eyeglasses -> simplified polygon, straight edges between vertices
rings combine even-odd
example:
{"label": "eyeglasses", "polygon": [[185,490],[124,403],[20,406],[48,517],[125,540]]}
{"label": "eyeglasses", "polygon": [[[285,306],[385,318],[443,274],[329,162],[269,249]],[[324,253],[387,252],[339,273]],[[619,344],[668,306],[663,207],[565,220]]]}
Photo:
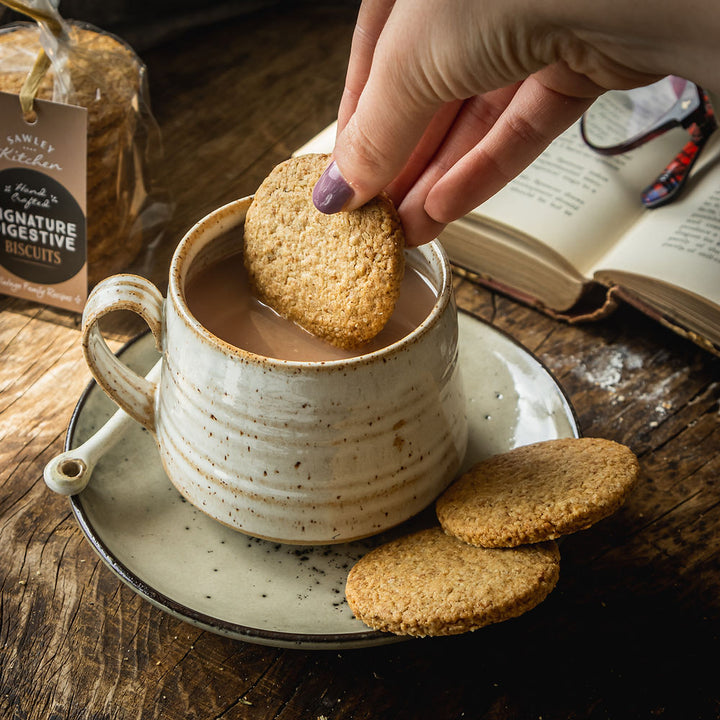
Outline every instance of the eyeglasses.
{"label": "eyeglasses", "polygon": [[675,76],[668,76],[654,84],[626,91],[609,91],[596,100],[581,119],[580,128],[585,143],[596,152],[605,155],[615,155],[628,152],[675,127],[686,128],[690,135],[690,139],[654,182],[642,191],[642,204],[649,208],[659,207],[676,199],[685,185],[690,172],[711,135],[718,127],[707,93],[694,83]]}

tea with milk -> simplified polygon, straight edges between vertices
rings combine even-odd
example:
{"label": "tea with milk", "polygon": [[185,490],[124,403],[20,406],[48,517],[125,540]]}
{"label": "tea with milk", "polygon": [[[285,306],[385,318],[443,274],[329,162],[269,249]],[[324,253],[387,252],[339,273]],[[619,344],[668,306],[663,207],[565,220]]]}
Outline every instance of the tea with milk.
{"label": "tea with milk", "polygon": [[435,304],[437,296],[429,281],[415,268],[407,266],[396,308],[388,323],[378,336],[354,351],[337,348],[282,317],[255,298],[251,292],[241,253],[237,253],[212,264],[197,273],[188,283],[185,290],[186,301],[191,312],[199,322],[217,337],[232,345],[265,357],[295,361],[325,361],[345,359],[367,353],[387,346],[406,336],[426,318]]}

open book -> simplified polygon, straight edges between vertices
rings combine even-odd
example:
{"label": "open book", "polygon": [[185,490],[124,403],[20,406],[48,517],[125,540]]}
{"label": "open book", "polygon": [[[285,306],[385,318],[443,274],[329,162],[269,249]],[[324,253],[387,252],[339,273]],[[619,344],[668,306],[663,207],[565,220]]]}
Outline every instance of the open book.
{"label": "open book", "polygon": [[[609,158],[600,156],[586,147],[575,124],[551,144],[529,168],[490,199],[463,218],[449,225],[439,237],[453,263],[481,282],[556,316],[571,321],[599,318],[610,312],[621,298],[711,351],[720,354],[720,131],[711,138],[678,201],[649,211],[640,202],[641,189],[650,184],[686,141],[688,135],[682,130],[672,131],[628,154]],[[331,126],[301,150],[327,152],[333,147],[334,131]]]}

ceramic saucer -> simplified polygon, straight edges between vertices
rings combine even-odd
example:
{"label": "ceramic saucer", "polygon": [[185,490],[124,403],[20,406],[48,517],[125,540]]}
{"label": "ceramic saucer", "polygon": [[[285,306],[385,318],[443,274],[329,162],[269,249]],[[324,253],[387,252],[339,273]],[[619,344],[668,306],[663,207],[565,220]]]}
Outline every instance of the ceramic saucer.
{"label": "ceramic saucer", "polygon": [[[70,499],[79,526],[104,562],[132,589],[159,608],[206,630],[245,641],[272,646],[332,649],[372,646],[397,641],[399,637],[371,630],[353,617],[344,598],[345,577],[352,564],[372,547],[423,522],[423,515],[388,533],[363,541],[339,545],[310,547],[283,545],[251,538],[222,526],[187,503],[170,483],[161,466],[152,435],[133,422],[120,441],[99,460],[86,490]],[[467,396],[470,437],[465,467],[483,458],[534,441],[579,435],[576,417],[564,393],[549,371],[529,352],[503,333],[468,314],[460,313],[460,361]],[[77,447],[96,432],[115,411],[115,406],[93,382],[79,400],[68,430],[66,450]],[[150,335],[143,335],[120,350],[125,362],[144,375],[159,358]]]}

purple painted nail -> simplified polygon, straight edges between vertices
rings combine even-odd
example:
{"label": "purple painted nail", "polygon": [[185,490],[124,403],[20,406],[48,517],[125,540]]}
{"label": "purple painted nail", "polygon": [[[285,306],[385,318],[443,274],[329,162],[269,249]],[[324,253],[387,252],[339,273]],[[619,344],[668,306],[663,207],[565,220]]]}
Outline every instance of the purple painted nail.
{"label": "purple painted nail", "polygon": [[316,184],[313,190],[313,202],[317,210],[326,214],[333,214],[341,211],[353,195],[353,190],[343,177],[334,160],[326,169]]}

